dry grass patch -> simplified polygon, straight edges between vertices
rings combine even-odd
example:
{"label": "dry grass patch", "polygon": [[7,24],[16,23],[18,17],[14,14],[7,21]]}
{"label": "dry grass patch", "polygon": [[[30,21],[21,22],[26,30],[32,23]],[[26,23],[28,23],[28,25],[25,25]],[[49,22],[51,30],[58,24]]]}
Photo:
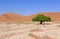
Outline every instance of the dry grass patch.
{"label": "dry grass patch", "polygon": [[30,32],[42,32],[44,30],[37,28],[35,29],[30,30]]}
{"label": "dry grass patch", "polygon": [[29,36],[35,39],[40,39],[42,38],[31,33],[27,36]]}

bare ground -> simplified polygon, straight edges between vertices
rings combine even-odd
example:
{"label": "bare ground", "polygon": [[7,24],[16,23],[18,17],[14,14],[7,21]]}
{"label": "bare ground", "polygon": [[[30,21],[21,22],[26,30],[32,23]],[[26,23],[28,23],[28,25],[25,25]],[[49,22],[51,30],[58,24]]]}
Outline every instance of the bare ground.
{"label": "bare ground", "polygon": [[23,23],[19,24],[7,24],[9,25],[5,24],[0,24],[0,39],[60,39],[60,28],[59,25],[60,27],[59,23],[53,23],[49,25],[43,25],[31,24],[26,24]]}

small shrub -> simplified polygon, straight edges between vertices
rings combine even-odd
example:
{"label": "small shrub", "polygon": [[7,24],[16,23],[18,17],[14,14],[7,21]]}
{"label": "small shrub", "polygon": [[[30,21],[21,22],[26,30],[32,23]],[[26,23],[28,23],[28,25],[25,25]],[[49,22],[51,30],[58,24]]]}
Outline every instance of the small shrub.
{"label": "small shrub", "polygon": [[60,27],[60,25],[57,26]]}

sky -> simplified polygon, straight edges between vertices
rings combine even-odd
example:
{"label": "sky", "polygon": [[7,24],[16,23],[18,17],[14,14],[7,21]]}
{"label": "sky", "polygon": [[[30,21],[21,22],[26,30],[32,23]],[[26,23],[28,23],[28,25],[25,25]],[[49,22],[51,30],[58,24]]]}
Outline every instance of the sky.
{"label": "sky", "polygon": [[0,0],[0,14],[8,13],[13,12],[18,13],[16,14],[26,15],[30,15],[35,14],[41,12],[60,12],[60,0]]}

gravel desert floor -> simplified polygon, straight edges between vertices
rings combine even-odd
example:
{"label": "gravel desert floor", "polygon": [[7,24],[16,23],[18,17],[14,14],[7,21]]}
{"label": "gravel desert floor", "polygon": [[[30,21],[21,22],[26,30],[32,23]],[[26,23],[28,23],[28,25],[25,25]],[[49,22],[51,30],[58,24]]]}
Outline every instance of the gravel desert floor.
{"label": "gravel desert floor", "polygon": [[0,24],[0,39],[60,39],[60,24],[58,23],[52,23],[48,25],[44,25],[34,24],[28,24],[24,23],[16,24],[6,24],[2,23],[4,24]]}

